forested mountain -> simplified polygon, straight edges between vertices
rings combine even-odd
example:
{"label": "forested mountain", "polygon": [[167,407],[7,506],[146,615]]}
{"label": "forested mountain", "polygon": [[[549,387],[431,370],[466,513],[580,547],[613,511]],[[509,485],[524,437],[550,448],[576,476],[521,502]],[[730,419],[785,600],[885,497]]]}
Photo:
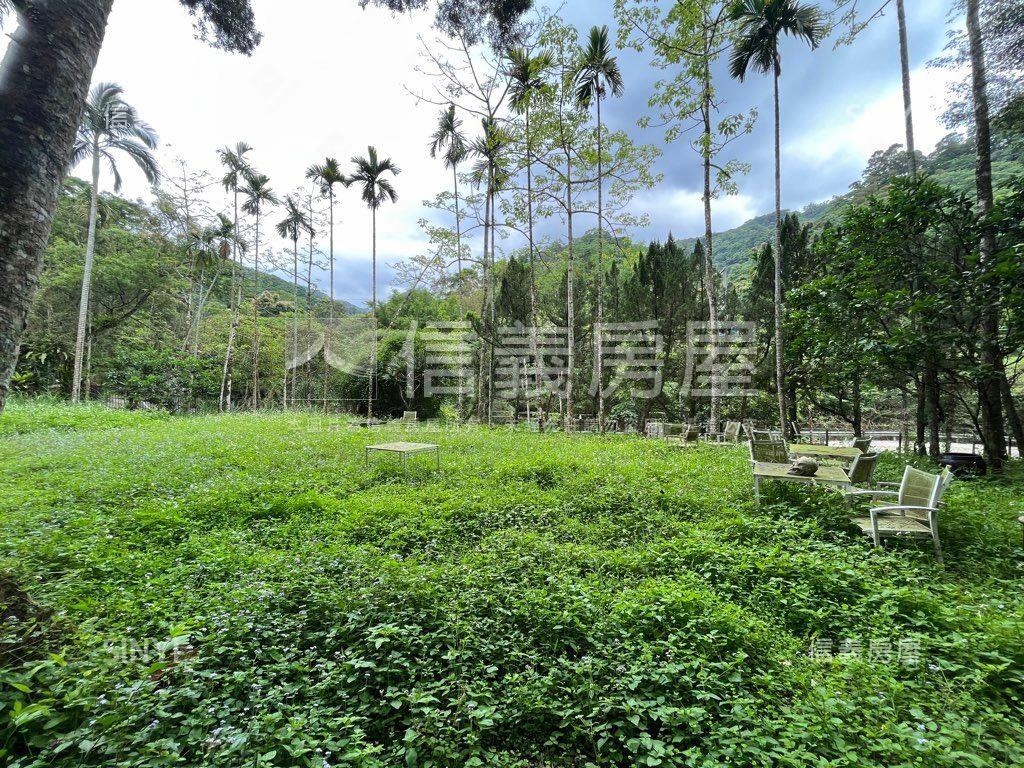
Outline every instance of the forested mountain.
{"label": "forested mountain", "polygon": [[[848,205],[863,201],[869,195],[881,190],[891,177],[905,172],[905,157],[903,147],[897,144],[874,153],[860,179],[850,185],[850,191],[826,201],[809,204],[796,213],[802,221],[811,223],[835,219]],[[718,268],[739,279],[745,278],[754,265],[754,251],[774,238],[774,214],[767,213],[751,219],[735,228],[716,233],[714,243],[714,259]],[[958,191],[974,194],[975,186],[974,167],[975,157],[973,141],[950,134],[939,143],[931,154],[922,157],[921,167],[939,183]],[[1010,178],[1024,174],[1024,115],[1011,111],[997,124],[993,147],[993,178],[996,189],[1005,188]],[[689,238],[680,242],[685,247],[692,247],[697,238]]]}

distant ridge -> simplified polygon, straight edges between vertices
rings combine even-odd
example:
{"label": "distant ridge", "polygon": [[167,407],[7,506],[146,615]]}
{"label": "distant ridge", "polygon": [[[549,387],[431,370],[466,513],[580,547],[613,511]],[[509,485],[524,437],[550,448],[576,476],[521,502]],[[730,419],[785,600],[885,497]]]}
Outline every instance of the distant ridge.
{"label": "distant ridge", "polygon": [[[850,185],[850,191],[826,201],[809,204],[797,212],[802,221],[814,223],[838,219],[845,207],[862,201],[872,194],[883,190],[891,177],[904,172],[905,158],[902,146],[898,144],[874,153],[860,180]],[[720,271],[745,270],[753,262],[752,255],[764,244],[774,240],[774,211],[753,218],[734,228],[715,233],[713,259]],[[939,142],[932,154],[921,158],[920,167],[940,183],[962,192],[974,194],[974,149],[972,141],[951,134]],[[997,189],[1014,176],[1024,176],[1024,125],[1011,124],[997,127],[993,150],[993,178]],[[679,241],[691,249],[699,238],[693,237]]]}

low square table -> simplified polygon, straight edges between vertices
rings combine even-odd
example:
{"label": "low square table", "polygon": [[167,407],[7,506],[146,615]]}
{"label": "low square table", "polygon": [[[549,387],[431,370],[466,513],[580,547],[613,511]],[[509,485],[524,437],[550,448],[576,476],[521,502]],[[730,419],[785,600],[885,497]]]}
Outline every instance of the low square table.
{"label": "low square table", "polygon": [[440,470],[440,461],[439,446],[434,444],[406,442],[395,442],[365,446],[364,466],[368,466],[371,452],[398,454],[403,471],[407,473],[408,457],[416,454],[434,452],[436,460],[436,468]]}
{"label": "low square table", "polygon": [[842,459],[851,461],[862,454],[859,448],[808,444],[789,444],[787,447],[791,455],[818,458]]}
{"label": "low square table", "polygon": [[802,476],[789,473],[790,464],[762,462],[755,462],[753,468],[755,499],[759,505],[760,499],[760,482],[766,479],[811,484],[818,484],[829,485],[842,488],[849,488],[851,484],[850,478],[845,470],[839,467],[825,466],[820,466],[814,476]]}

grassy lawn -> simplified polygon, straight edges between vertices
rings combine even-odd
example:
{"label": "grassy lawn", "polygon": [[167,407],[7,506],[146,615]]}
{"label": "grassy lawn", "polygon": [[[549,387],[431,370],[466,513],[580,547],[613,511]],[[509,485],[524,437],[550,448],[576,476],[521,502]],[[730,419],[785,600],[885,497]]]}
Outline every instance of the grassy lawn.
{"label": "grassy lawn", "polygon": [[[1004,480],[954,483],[941,522],[947,565],[936,564],[929,543],[896,542],[880,553],[849,528],[841,503],[831,492],[773,487],[757,510],[744,449],[707,446],[684,450],[636,437],[539,435],[505,430],[361,429],[300,414],[181,418],[15,402],[0,421],[0,764],[14,766],[636,766],[1001,766],[1024,764],[1024,603],[1018,515],[1024,513],[1024,466],[1015,463]],[[442,471],[432,472],[432,457],[414,458],[406,478],[387,459],[363,468],[363,445],[392,438],[442,443]],[[882,479],[899,479],[901,460],[886,456]]]}

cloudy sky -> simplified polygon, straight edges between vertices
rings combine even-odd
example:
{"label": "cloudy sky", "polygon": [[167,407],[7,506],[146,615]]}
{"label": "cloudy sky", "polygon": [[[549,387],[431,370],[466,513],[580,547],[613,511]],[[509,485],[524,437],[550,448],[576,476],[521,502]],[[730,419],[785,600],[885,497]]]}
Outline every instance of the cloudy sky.
{"label": "cloudy sky", "polygon": [[[300,187],[306,167],[330,154],[344,161],[372,144],[403,168],[396,180],[401,199],[379,213],[379,250],[383,283],[392,273],[385,265],[424,251],[424,242],[417,223],[424,214],[423,202],[448,186],[449,175],[425,150],[438,110],[410,96],[428,85],[416,68],[421,59],[419,36],[432,37],[429,12],[400,18],[380,9],[360,9],[356,0],[252,0],[264,41],[251,58],[216,51],[195,40],[190,20],[177,0],[117,0],[94,80],[120,82],[130,103],[161,133],[161,164],[172,173],[175,158],[184,157],[192,168],[217,173],[216,148],[243,140],[255,147],[251,160],[281,196]],[[890,12],[865,31],[852,46],[833,51],[831,40],[813,53],[791,40],[783,47],[783,203],[792,209],[842,193],[859,174],[871,152],[902,140],[903,130],[895,14]],[[715,230],[727,229],[772,208],[771,80],[754,75],[741,85],[721,77],[720,89],[732,111],[756,107],[762,116],[753,133],[734,145],[734,156],[752,165],[739,195],[717,203]],[[950,0],[913,0],[907,4],[918,146],[928,152],[945,132],[939,120],[946,76],[925,66],[943,47]],[[692,236],[702,231],[699,159],[683,141],[665,147],[659,166],[665,182],[636,200],[635,209],[650,214],[650,226],[633,237]],[[353,189],[340,194],[335,290],[338,296],[360,304],[369,296],[370,216]],[[608,101],[604,111],[609,126],[630,130],[635,140],[663,145],[661,129],[638,129],[654,81],[663,74],[650,68],[643,54],[619,52],[627,92],[622,98]],[[560,13],[581,31],[601,22],[613,26],[612,0],[567,0]],[[126,195],[150,197],[140,173],[124,168]],[[226,206],[226,198],[214,188],[211,203]]]}

